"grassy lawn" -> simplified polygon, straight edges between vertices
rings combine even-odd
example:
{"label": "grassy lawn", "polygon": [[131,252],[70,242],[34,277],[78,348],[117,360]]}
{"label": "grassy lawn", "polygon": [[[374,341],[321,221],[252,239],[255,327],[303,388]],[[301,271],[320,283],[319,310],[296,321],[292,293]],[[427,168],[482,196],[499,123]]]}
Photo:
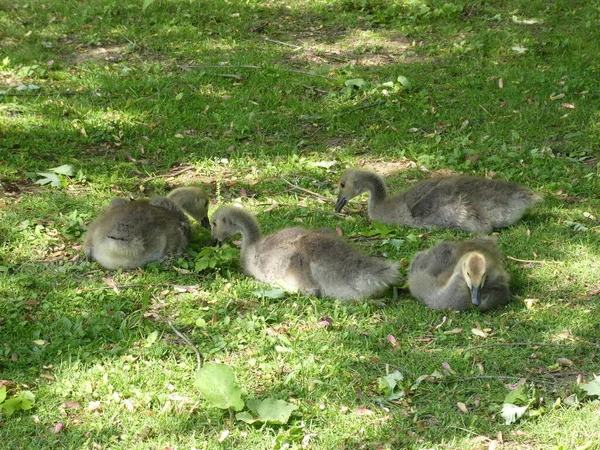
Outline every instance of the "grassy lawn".
{"label": "grassy lawn", "polygon": [[[592,0],[521,1],[395,0],[156,0],[143,9],[143,1],[0,0],[0,381],[10,398],[33,394],[32,409],[0,415],[0,447],[8,449],[267,449],[288,448],[337,449],[600,449],[600,404],[581,387],[600,373],[600,162],[600,4]],[[379,225],[368,220],[364,202],[354,200],[341,216],[333,212],[337,180],[344,168],[361,165],[385,175],[393,191],[438,173],[462,173],[520,182],[545,196],[518,224],[496,233],[510,273],[514,302],[492,313],[433,311],[416,302],[405,289],[379,300],[351,303],[293,295],[275,299],[255,293],[265,287],[242,274],[225,249],[202,253],[210,234],[194,223],[194,239],[181,259],[127,271],[108,271],[84,260],[80,245],[88,224],[114,196],[161,196],[177,185],[204,184],[212,192],[213,206],[234,202],[256,212],[265,233],[295,225],[336,228],[364,252],[400,261],[405,272],[413,254],[445,239],[467,239],[468,233]],[[202,398],[194,385],[196,354],[168,327],[169,320],[190,338],[207,362],[229,364],[245,399],[281,399],[298,406],[286,424],[246,424]],[[515,404],[529,407],[519,421],[507,425],[500,414],[508,393],[523,391]],[[392,401],[380,388],[381,380],[397,370],[403,375]],[[69,176],[49,171],[66,164],[74,169]],[[35,183],[47,177],[59,186]]]}

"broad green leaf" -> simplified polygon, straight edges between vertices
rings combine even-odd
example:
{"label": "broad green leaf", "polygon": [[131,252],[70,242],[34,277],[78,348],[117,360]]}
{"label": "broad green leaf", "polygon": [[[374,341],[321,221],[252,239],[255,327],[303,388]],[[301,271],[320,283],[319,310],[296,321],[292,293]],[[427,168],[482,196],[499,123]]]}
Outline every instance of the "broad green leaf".
{"label": "broad green leaf", "polygon": [[285,297],[285,295],[286,291],[282,288],[276,287],[277,288],[268,289],[262,288],[258,290],[252,292],[252,294],[258,297],[265,297],[275,299],[277,299]]}
{"label": "broad green leaf", "polygon": [[44,185],[49,184],[54,187],[59,187],[61,186],[61,182],[59,177],[54,173],[46,172],[39,172],[36,174],[44,177],[35,182],[37,183],[36,184]]}
{"label": "broad green leaf", "polygon": [[145,347],[149,347],[153,345],[156,341],[158,337],[159,333],[158,330],[156,330],[151,333],[150,334],[146,339]]}
{"label": "broad green leaf", "polygon": [[350,88],[355,88],[359,89],[367,85],[367,83],[364,79],[360,78],[355,78],[357,79],[350,79],[345,81],[345,86],[349,87]]}
{"label": "broad green leaf", "polygon": [[223,409],[231,408],[238,412],[244,407],[244,403],[241,398],[241,389],[235,385],[234,374],[232,369],[229,365],[214,363],[207,363],[198,371],[194,385],[212,406]]}
{"label": "broad green leaf", "polygon": [[34,394],[29,391],[22,391],[16,396],[7,400],[0,404],[0,408],[6,416],[12,415],[15,411],[22,410],[27,410],[32,409],[35,397]]}
{"label": "broad green leaf", "polygon": [[290,427],[287,431],[281,429],[275,440],[275,443],[273,447],[273,450],[287,449],[291,448],[293,443],[302,443],[302,448],[307,448],[310,446],[304,445],[303,440],[305,436],[304,425]]}
{"label": "broad green leaf", "polygon": [[581,386],[586,391],[588,396],[596,396],[600,397],[600,376],[595,375],[595,379],[592,381]]}
{"label": "broad green leaf", "polygon": [[397,370],[383,377],[378,378],[378,387],[379,391],[387,398],[393,395],[395,389],[399,382],[403,380],[403,375]]}
{"label": "broad green leaf", "polygon": [[397,78],[397,80],[401,85],[407,89],[412,89],[412,84],[405,76],[399,75]]}
{"label": "broad green leaf", "polygon": [[529,408],[526,406],[520,407],[506,402],[503,406],[501,415],[505,421],[505,425],[509,425],[517,421],[525,412]]}
{"label": "broad green leaf", "polygon": [[74,175],[74,169],[72,165],[66,164],[64,165],[49,169],[52,172],[59,174],[70,176]]}
{"label": "broad green leaf", "polygon": [[337,164],[337,161],[333,160],[331,161],[321,161],[310,164],[314,167],[320,167],[328,169]]}
{"label": "broad green leaf", "polygon": [[292,412],[298,408],[296,405],[287,402],[283,400],[278,400],[270,398],[262,400],[256,400],[254,399],[248,400],[247,405],[250,410],[263,422],[273,424],[283,424],[287,423]]}
{"label": "broad green leaf", "polygon": [[260,420],[258,417],[254,417],[253,415],[246,411],[244,411],[236,414],[236,419],[244,422],[250,424],[254,423]]}
{"label": "broad green leaf", "polygon": [[0,405],[6,398],[6,386],[2,386],[2,388],[0,388]]}
{"label": "broad green leaf", "polygon": [[512,391],[507,394],[503,402],[509,404],[516,403],[519,401],[526,403],[529,400],[524,392],[524,386],[522,385],[516,388],[516,389]]}

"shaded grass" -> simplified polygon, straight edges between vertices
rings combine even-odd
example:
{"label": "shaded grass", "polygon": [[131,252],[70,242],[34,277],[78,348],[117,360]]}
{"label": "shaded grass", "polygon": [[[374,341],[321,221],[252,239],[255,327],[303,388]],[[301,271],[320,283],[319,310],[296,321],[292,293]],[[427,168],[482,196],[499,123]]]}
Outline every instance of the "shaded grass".
{"label": "shaded grass", "polygon": [[[105,448],[272,448],[297,425],[313,448],[483,448],[502,431],[506,448],[571,448],[595,442],[590,430],[600,429],[596,404],[585,399],[575,380],[598,371],[598,234],[599,42],[590,38],[600,19],[600,9],[592,2],[391,2],[345,0],[336,2],[155,2],[143,13],[140,4],[114,1],[74,2],[20,1],[0,4],[0,178],[4,191],[0,201],[0,378],[11,381],[9,394],[28,388],[36,394],[36,408],[0,421],[6,448],[100,447]],[[498,232],[499,245],[506,256],[515,300],[506,309],[489,314],[428,311],[402,290],[397,302],[350,304],[292,295],[278,301],[254,296],[258,284],[240,274],[236,264],[207,273],[195,274],[193,256],[208,240],[200,229],[187,254],[174,262],[126,272],[106,272],[82,259],[79,246],[88,223],[114,195],[159,195],[176,185],[206,181],[219,202],[238,202],[259,212],[258,219],[266,232],[301,223],[310,227],[337,227],[366,253],[398,259],[405,269],[414,253],[445,239],[467,238],[466,233],[389,227],[389,237],[404,240],[400,248],[360,234],[373,229],[363,206],[354,201],[344,219],[314,210],[333,210],[332,205],[290,188],[280,176],[333,200],[340,171],[360,163],[380,169],[389,168],[388,183],[395,191],[440,170],[491,176],[523,183],[544,194],[545,199],[513,227]],[[195,355],[169,332],[168,319],[185,331],[207,359],[229,363],[247,397],[276,397],[298,404],[289,425],[258,428],[239,424],[200,400],[192,386]],[[515,383],[523,376],[542,414],[506,427],[498,414],[510,383]],[[408,396],[396,403],[382,402],[376,380],[396,367],[404,374]],[[33,185],[38,172],[64,164],[74,164],[77,172],[61,190]],[[568,344],[564,347],[499,346],[468,350],[481,345],[512,342]],[[443,362],[456,373],[411,387],[420,374],[444,373]],[[580,406],[552,406],[575,392],[583,402]],[[397,75],[408,77],[414,88],[407,90],[398,84]],[[344,89],[351,79],[363,79],[362,89]],[[471,333],[472,328],[489,329],[487,339]],[[17,91],[19,84],[36,84],[40,89]],[[147,341],[154,329],[163,333],[155,343]],[[333,160],[337,163],[328,170],[315,163]],[[57,423],[66,425],[62,434],[51,433]],[[301,47],[297,48],[266,41],[265,37]],[[461,414],[456,402],[463,402],[470,412]],[[190,170],[168,177],[187,165]]]}

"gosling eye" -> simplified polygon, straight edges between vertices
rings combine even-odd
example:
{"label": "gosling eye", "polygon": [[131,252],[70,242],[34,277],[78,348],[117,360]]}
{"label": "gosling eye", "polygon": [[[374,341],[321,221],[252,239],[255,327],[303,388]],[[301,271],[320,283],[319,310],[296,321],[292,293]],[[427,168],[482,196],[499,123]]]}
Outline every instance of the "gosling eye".
{"label": "gosling eye", "polygon": [[342,182],[341,181],[340,186],[342,189],[345,188],[345,184],[346,183]]}

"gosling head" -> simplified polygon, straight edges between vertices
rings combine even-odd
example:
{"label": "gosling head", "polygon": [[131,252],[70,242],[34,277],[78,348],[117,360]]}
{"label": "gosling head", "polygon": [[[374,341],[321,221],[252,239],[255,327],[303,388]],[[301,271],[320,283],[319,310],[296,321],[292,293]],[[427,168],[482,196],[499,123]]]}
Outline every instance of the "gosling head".
{"label": "gosling head", "polygon": [[235,224],[234,218],[238,208],[230,206],[222,206],[215,211],[211,217],[210,221],[211,233],[214,238],[221,242],[231,236],[240,232],[239,226]]}
{"label": "gosling head", "polygon": [[209,229],[210,225],[207,214],[210,200],[209,197],[203,189],[198,187],[182,187],[171,191],[168,197],[171,200],[190,215],[205,228]]}
{"label": "gosling head", "polygon": [[351,199],[366,191],[366,190],[360,181],[361,177],[364,173],[364,171],[353,169],[349,169],[343,173],[339,181],[339,186],[338,197],[335,206],[335,211],[339,213]]}
{"label": "gosling head", "polygon": [[466,283],[470,291],[472,305],[479,306],[481,303],[482,296],[481,291],[485,283],[487,274],[486,269],[486,261],[484,256],[478,252],[470,252],[464,259],[462,267],[462,273]]}

